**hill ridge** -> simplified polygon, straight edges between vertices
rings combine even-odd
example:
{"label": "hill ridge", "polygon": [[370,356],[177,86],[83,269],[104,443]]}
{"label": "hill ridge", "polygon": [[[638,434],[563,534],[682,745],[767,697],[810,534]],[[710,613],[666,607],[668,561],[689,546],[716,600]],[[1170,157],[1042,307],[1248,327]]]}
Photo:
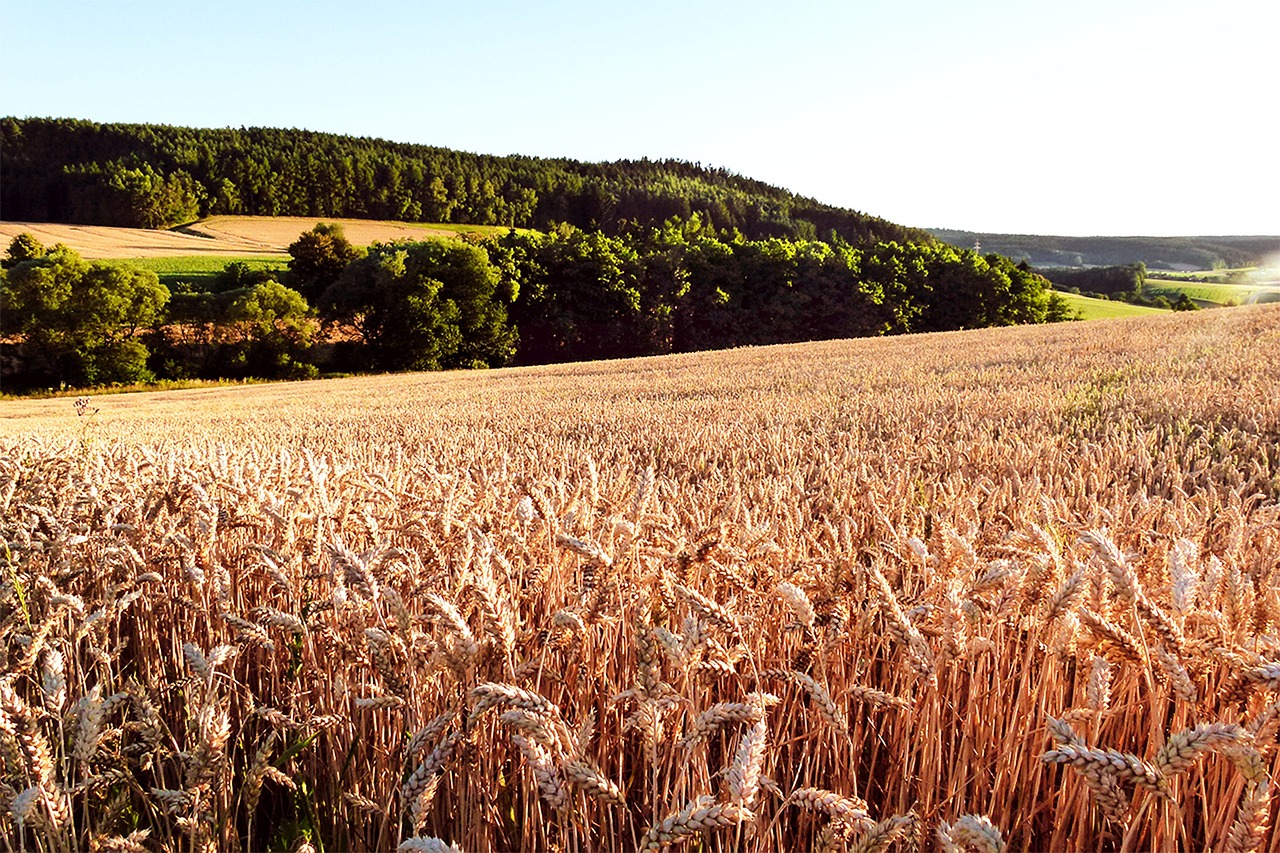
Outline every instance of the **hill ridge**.
{"label": "hill ridge", "polygon": [[885,241],[933,243],[928,232],[811,199],[728,170],[675,160],[622,160],[600,163],[522,155],[475,154],[441,147],[305,130],[269,128],[197,128],[152,124],[99,123],[78,119],[1,117],[0,208],[5,219],[149,227],[176,224],[217,214],[288,215],[547,228],[560,223],[612,232],[696,216],[718,232],[738,231],[748,238],[839,239],[859,246]]}

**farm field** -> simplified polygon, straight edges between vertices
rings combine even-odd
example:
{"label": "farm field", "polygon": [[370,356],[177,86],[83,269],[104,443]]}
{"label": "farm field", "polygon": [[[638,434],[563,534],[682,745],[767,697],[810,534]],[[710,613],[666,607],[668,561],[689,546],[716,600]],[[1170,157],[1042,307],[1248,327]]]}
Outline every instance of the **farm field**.
{"label": "farm field", "polygon": [[1164,295],[1172,301],[1184,293],[1203,305],[1250,304],[1254,302],[1270,302],[1280,298],[1280,288],[1273,285],[1255,284],[1204,283],[1196,282],[1181,283],[1162,279],[1148,279],[1143,291],[1153,295]]}
{"label": "farm field", "polygon": [[1109,319],[1167,314],[1167,310],[1089,297],[1062,291],[1056,291],[1066,302],[1071,311],[1078,312],[1083,320]]}
{"label": "farm field", "polygon": [[287,259],[282,247],[266,250],[259,241],[218,240],[176,231],[65,224],[0,221],[0,240],[6,248],[14,237],[24,232],[33,234],[45,247],[62,242],[85,258],[95,260],[111,260],[156,257],[213,255],[231,257],[258,256],[265,254],[276,254]]}
{"label": "farm field", "polygon": [[288,850],[306,839],[317,850],[441,849],[432,838],[469,850],[887,850],[1280,849],[1272,818],[1280,697],[1280,305],[1235,310],[762,348],[626,361],[112,396],[0,402],[0,782],[0,828],[13,849],[89,848],[127,841],[146,849]]}
{"label": "farm field", "polygon": [[1245,267],[1205,270],[1185,270],[1181,271],[1165,270],[1148,270],[1148,280],[1169,281],[1182,281],[1188,283],[1229,284],[1240,284],[1241,278],[1252,284],[1274,278],[1277,273],[1274,259],[1266,258],[1267,267]]}
{"label": "farm field", "polygon": [[412,223],[407,222],[332,218],[228,216],[213,216],[177,230],[210,239],[232,243],[242,241],[260,244],[263,248],[282,252],[304,232],[310,229],[318,222],[336,223],[341,225],[348,240],[358,246],[403,239],[416,240],[451,236],[469,232],[481,233],[506,232],[509,228],[500,226]]}
{"label": "farm field", "polygon": [[189,225],[169,230],[141,229],[45,223],[0,222],[0,239],[5,247],[19,233],[29,232],[47,246],[62,242],[87,259],[138,259],[168,257],[221,256],[230,259],[246,257],[277,257],[287,261],[286,247],[319,221],[341,223],[348,239],[355,245],[404,239],[419,240],[465,232],[506,231],[498,226],[442,225],[367,220],[294,217],[214,216]]}

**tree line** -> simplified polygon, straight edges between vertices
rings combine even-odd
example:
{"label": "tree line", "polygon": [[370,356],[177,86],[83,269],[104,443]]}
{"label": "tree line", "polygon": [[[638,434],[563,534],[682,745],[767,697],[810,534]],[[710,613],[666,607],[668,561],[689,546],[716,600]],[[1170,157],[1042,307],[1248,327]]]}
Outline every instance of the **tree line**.
{"label": "tree line", "polygon": [[1060,289],[1104,298],[1123,293],[1141,294],[1146,282],[1147,272],[1145,264],[1140,263],[1077,268],[1047,267],[1038,269],[1051,283]]}
{"label": "tree line", "polygon": [[13,240],[0,273],[0,311],[4,381],[8,389],[74,387],[188,378],[301,378],[329,372],[421,370],[490,367],[662,354],[728,347],[1066,320],[1071,313],[1045,280],[1025,265],[944,245],[886,242],[865,248],[838,241],[722,238],[696,217],[617,235],[562,226],[554,230],[353,247],[336,226],[320,224],[291,244],[288,272],[255,271],[234,261],[207,287],[169,290],[153,272],[117,263],[85,261],[65,246],[44,247],[27,234]]}
{"label": "tree line", "polygon": [[471,154],[443,148],[304,131],[263,128],[197,129],[146,124],[99,124],[79,119],[0,118],[0,207],[9,221],[52,221],[140,227],[164,227],[218,214],[384,219],[524,227],[547,230],[559,223],[614,234],[638,226],[656,226],[671,218],[687,219],[695,214],[720,233],[740,232],[746,238],[828,239],[831,235],[861,246],[881,241],[932,242],[931,235],[857,212],[826,205],[728,171],[675,160],[584,163],[566,159]]}

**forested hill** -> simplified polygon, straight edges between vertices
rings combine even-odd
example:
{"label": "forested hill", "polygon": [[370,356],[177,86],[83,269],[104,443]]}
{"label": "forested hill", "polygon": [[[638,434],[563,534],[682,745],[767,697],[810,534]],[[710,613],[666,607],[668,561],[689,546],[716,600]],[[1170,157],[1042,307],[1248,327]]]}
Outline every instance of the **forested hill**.
{"label": "forested hill", "polygon": [[850,210],[830,206],[730,172],[679,161],[623,161],[595,164],[563,159],[478,155],[442,148],[296,130],[272,129],[197,129],[147,124],[103,124],[71,119],[22,119],[0,118],[0,217],[12,221],[49,221],[160,228],[215,214],[283,215],[368,218],[546,228],[557,222],[613,233],[697,214],[719,232],[740,231],[746,238],[830,239],[833,234],[856,246],[887,241],[933,243],[932,235]]}

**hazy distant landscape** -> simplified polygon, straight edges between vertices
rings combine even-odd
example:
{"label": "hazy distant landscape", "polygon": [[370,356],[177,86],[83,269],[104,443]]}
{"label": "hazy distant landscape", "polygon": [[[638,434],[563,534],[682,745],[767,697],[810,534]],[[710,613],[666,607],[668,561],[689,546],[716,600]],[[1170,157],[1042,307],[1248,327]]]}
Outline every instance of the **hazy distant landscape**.
{"label": "hazy distant landscape", "polygon": [[1185,271],[1264,266],[1280,266],[1280,236],[1156,236],[1072,237],[982,233],[931,228],[933,235],[951,244],[971,247],[979,242],[985,251],[993,251],[1039,267],[1062,266],[1068,267],[1112,265],[1141,262],[1151,270]]}

